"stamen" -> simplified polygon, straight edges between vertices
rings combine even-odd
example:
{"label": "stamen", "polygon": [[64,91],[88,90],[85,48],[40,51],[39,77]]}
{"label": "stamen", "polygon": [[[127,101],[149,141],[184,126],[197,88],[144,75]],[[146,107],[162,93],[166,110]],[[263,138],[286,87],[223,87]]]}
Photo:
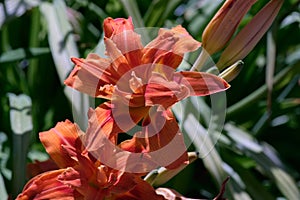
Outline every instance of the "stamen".
{"label": "stamen", "polygon": [[142,85],[143,87],[142,79],[136,76],[134,71],[133,70],[131,74],[132,78],[129,81],[129,85],[131,90],[135,93],[142,93],[143,91]]}

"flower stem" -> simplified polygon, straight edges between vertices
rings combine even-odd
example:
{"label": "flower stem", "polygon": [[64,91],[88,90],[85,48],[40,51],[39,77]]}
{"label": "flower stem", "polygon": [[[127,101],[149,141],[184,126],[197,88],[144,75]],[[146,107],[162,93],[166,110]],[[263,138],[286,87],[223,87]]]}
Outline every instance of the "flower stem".
{"label": "flower stem", "polygon": [[[267,85],[265,84],[259,88],[245,98],[229,107],[227,110],[227,117],[229,117],[229,118],[233,115],[235,115],[243,110],[247,108],[259,99],[265,96],[267,92]],[[290,73],[300,73],[296,71],[299,71],[300,61],[298,61],[291,66],[287,67],[282,70],[274,77],[273,81],[273,85],[280,82],[284,78]]]}
{"label": "flower stem", "polygon": [[190,71],[200,71],[203,66],[204,65],[206,61],[209,56],[208,52],[203,49],[202,50],[195,62],[192,67]]}

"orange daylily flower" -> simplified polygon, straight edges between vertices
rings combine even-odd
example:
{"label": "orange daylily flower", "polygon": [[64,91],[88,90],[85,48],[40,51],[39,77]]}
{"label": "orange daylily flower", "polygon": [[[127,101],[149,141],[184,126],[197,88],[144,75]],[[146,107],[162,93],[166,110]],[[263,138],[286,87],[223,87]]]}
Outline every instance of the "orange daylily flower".
{"label": "orange daylily flower", "polygon": [[[156,191],[146,182],[141,179],[140,176],[112,169],[93,157],[84,147],[82,143],[85,139],[85,134],[81,131],[77,125],[67,120],[64,122],[60,122],[51,130],[40,133],[40,140],[53,160],[60,169],[49,171],[36,176],[27,183],[22,192],[17,198],[17,200],[42,199],[83,199],[87,200],[102,199],[150,199],[165,199],[154,192]],[[93,131],[93,127],[89,127],[87,131]],[[104,150],[101,154],[107,154]]]}
{"label": "orange daylily flower", "polygon": [[[142,45],[140,35],[136,33],[131,19],[117,19],[107,18],[104,23],[106,54],[109,58],[103,58],[93,53],[88,55],[86,59],[72,57],[75,67],[64,83],[69,86],[95,97],[108,99],[109,101],[95,109],[94,114],[98,120],[98,126],[110,131],[105,131],[107,136],[112,143],[116,143],[118,133],[127,132],[141,122],[141,130],[136,133],[132,139],[121,144],[122,150],[134,153],[141,153],[136,158],[143,154],[159,166],[176,167],[188,160],[182,134],[170,109],[173,104],[189,96],[203,96],[223,91],[229,88],[229,84],[221,78],[211,74],[201,72],[175,71],[183,59],[184,53],[194,51],[200,47],[200,43],[192,38],[186,30],[180,25],[170,29],[160,29],[157,37],[145,46]],[[97,132],[93,132],[92,140],[88,149],[96,153],[101,138],[97,138]],[[175,161],[168,159],[170,157],[175,157]]]}

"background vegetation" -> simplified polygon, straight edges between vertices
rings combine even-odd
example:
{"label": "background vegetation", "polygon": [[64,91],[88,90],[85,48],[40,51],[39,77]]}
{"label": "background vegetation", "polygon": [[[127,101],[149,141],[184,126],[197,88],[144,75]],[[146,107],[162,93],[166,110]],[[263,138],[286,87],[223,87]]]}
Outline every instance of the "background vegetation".
{"label": "background vegetation", "polygon": [[[70,56],[85,57],[91,50],[102,51],[97,46],[102,37],[102,21],[109,16],[114,18],[132,16],[135,27],[172,27],[181,23],[197,40],[201,41],[201,33],[222,1],[216,0],[86,0],[55,0],[51,1],[31,0],[0,0],[0,176],[0,199],[7,199],[7,195],[17,196],[27,180],[25,176],[26,164],[37,160],[44,160],[48,157],[38,139],[38,133],[51,128],[59,121],[80,117],[75,121],[84,128],[86,123],[84,118],[89,101],[86,96],[71,92],[62,82],[73,67]],[[201,125],[196,130],[200,130],[195,145],[189,148],[201,151],[218,140],[214,149],[204,158],[196,161],[164,185],[175,189],[186,196],[196,198],[212,198],[218,193],[221,183],[228,176],[232,177],[227,186],[226,196],[230,199],[300,199],[299,189],[300,149],[300,0],[285,0],[282,8],[272,27],[255,48],[244,60],[244,66],[238,77],[230,83],[232,87],[226,92],[227,104],[227,113],[224,128],[220,137],[218,130],[214,131],[201,147],[196,143],[207,136],[200,133],[208,128],[209,104],[208,99],[192,98],[182,103],[183,108],[192,110],[199,109]],[[174,109],[183,130],[187,135],[191,135],[191,127],[195,126],[194,118],[180,117],[179,109]],[[244,26],[259,9],[266,4],[267,0],[260,0],[252,8],[243,20],[240,27]],[[187,63],[193,63],[196,53],[186,58]],[[192,102],[197,102],[199,106],[184,108]],[[213,59],[217,59],[219,55],[214,55]]]}

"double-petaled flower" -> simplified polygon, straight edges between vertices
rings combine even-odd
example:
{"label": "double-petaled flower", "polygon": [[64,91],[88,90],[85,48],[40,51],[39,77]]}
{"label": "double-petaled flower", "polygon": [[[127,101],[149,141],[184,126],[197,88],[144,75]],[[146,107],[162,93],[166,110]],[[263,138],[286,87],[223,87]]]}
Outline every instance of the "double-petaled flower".
{"label": "double-petaled flower", "polygon": [[[156,200],[165,199],[160,195],[156,194],[155,190],[146,182],[140,178],[140,176],[111,168],[103,163],[88,152],[82,142],[91,130],[93,131],[94,126],[90,124],[86,134],[81,131],[77,125],[67,120],[64,122],[60,122],[51,130],[40,133],[40,139],[46,150],[57,166],[56,170],[47,171],[36,176],[29,181],[24,188],[22,193],[17,198],[18,200],[41,199],[82,199],[86,200],[103,199],[152,199]],[[102,151],[101,154],[106,154],[106,151]]]}
{"label": "double-petaled flower", "polygon": [[135,32],[131,18],[127,19],[117,19],[107,18],[104,22],[104,40],[107,58],[103,58],[95,54],[89,54],[86,59],[72,57],[75,67],[65,82],[65,84],[94,97],[104,98],[109,100],[98,107],[90,115],[95,115],[93,123],[99,127],[96,132],[90,135],[87,149],[95,154],[102,144],[103,138],[98,135],[106,135],[111,143],[117,145],[117,134],[130,131],[134,127],[139,128],[132,138],[119,144],[121,157],[127,152],[131,152],[127,158],[135,163],[143,158],[149,161],[146,165],[141,162],[129,169],[139,172],[146,172],[158,166],[165,166],[169,168],[173,168],[187,162],[187,155],[182,134],[170,109],[173,104],[189,96],[203,96],[208,95],[226,90],[229,86],[225,80],[214,75],[202,72],[176,71],[176,69],[182,61],[185,53],[193,51],[200,47],[200,43],[192,38],[181,25],[171,29],[160,29],[157,37],[144,47],[141,41],[141,36]]}

